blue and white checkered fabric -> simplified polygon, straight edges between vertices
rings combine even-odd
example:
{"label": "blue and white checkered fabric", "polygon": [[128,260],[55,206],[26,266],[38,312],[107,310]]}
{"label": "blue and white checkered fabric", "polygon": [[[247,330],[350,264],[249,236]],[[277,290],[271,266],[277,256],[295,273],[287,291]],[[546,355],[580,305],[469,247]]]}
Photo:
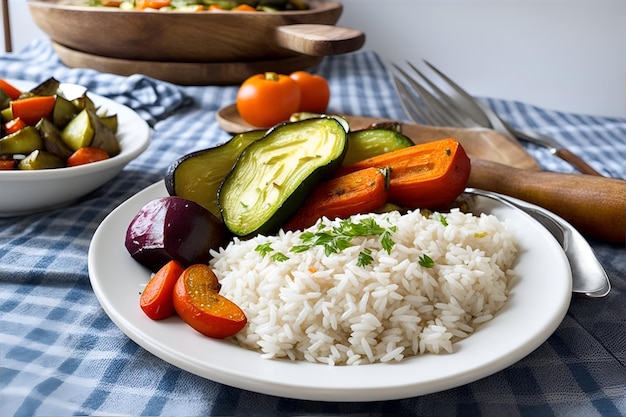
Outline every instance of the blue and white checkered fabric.
{"label": "blue and white checkered fabric", "polygon": [[[126,337],[104,313],[90,287],[87,266],[87,254],[91,236],[99,224],[118,204],[161,178],[168,165],[180,155],[225,141],[229,136],[215,123],[216,110],[235,101],[236,87],[180,87],[141,76],[123,77],[82,69],[68,69],[61,64],[47,41],[37,41],[15,56],[0,57],[0,77],[40,81],[52,75],[61,81],[85,85],[92,92],[118,100],[139,111],[154,126],[153,141],[148,150],[125,168],[119,176],[72,206],[49,212],[0,220],[0,415],[5,416],[63,416],[67,415],[280,416],[298,415],[413,416],[626,416],[626,250],[602,243],[593,243],[612,281],[614,290],[604,299],[573,298],[568,314],[555,333],[532,354],[502,371],[468,385],[438,393],[403,400],[360,403],[337,403],[293,400],[259,394],[221,385],[181,370],[151,355]],[[555,112],[515,102],[487,99],[487,103],[518,128],[532,128],[552,135],[608,176],[626,178],[626,119],[593,117]],[[374,53],[363,51],[325,59],[317,70],[330,79],[333,94],[331,108],[344,113],[406,119],[383,64]],[[529,145],[528,149],[545,169],[569,172],[571,168],[543,150]]]}

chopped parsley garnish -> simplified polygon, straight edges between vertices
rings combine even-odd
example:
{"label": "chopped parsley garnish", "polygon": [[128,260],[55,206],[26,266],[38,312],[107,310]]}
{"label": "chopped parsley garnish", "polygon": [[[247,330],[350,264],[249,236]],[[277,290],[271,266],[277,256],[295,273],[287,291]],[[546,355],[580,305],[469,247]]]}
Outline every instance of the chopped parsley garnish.
{"label": "chopped parsley garnish", "polygon": [[258,245],[255,249],[255,251],[260,253],[262,257],[263,256],[264,256],[272,252],[273,252],[273,248],[271,247],[271,243],[266,243]]}
{"label": "chopped parsley garnish", "polygon": [[435,264],[432,258],[425,254],[422,254],[419,259],[418,261],[419,265],[420,265],[426,268],[433,268]]}
{"label": "chopped parsley garnish", "polygon": [[[322,224],[316,231],[311,231],[303,232],[300,237],[302,244],[293,246],[289,252],[298,253],[304,252],[315,246],[323,246],[326,256],[340,252],[352,246],[353,246],[352,240],[359,237],[380,236],[381,247],[389,254],[395,244],[392,239],[392,235],[397,230],[395,226],[387,228],[381,226],[372,218],[368,218],[355,222],[349,219],[341,221],[338,225],[332,228],[328,228]],[[366,249],[359,254],[357,262],[358,266],[365,266],[371,264],[373,260],[371,249]],[[254,250],[265,256],[273,252],[270,242],[258,245]],[[274,253],[270,259],[283,262],[288,259],[287,255],[280,253]]]}
{"label": "chopped parsley garnish", "polygon": [[443,214],[437,213],[436,216],[437,216],[437,220],[444,226],[448,226],[447,220],[445,216]]}
{"label": "chopped parsley garnish", "polygon": [[373,258],[371,255],[371,249],[367,248],[366,248],[361,252],[360,252],[358,257],[357,264],[357,265],[362,267],[370,264],[373,262]]}
{"label": "chopped parsley garnish", "polygon": [[283,262],[288,260],[289,258],[289,257],[281,252],[276,252],[271,256],[271,260],[279,262]]}

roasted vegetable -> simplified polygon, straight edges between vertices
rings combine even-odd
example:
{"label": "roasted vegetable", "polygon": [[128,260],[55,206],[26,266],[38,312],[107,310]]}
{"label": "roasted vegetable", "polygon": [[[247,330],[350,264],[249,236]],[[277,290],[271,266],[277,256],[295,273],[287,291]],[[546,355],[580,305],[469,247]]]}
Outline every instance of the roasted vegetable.
{"label": "roasted vegetable", "polygon": [[170,261],[155,273],[143,290],[140,297],[140,307],[148,317],[154,320],[163,320],[176,314],[173,303],[173,294],[174,288],[178,279],[185,269],[178,261]]}
{"label": "roasted vegetable", "polygon": [[64,160],[66,160],[73,152],[61,138],[61,132],[55,124],[46,118],[43,118],[37,123],[36,127],[43,142],[44,148],[49,152]]}
{"label": "roasted vegetable", "polygon": [[449,138],[432,142],[421,144],[376,156],[339,169],[339,175],[370,167],[389,167],[391,171],[389,190],[389,202],[410,208],[425,208],[436,209],[450,204],[466,187],[471,167],[469,158],[460,143],[456,139]]}
{"label": "roasted vegetable", "polygon": [[366,129],[353,131],[348,134],[348,150],[343,165],[349,165],[365,159],[389,152],[415,145],[409,138],[396,131],[386,129],[378,128],[376,129]]}
{"label": "roasted vegetable", "polygon": [[89,116],[89,121],[94,131],[93,139],[89,146],[102,149],[107,152],[108,155],[112,157],[120,153],[121,149],[119,142],[113,130],[108,127],[94,111],[86,110]]}
{"label": "roasted vegetable", "polygon": [[121,149],[118,141],[113,131],[107,127],[93,111],[89,109],[84,109],[73,118],[65,127],[61,132],[61,137],[68,147],[74,151],[84,147],[97,147],[105,150],[111,156],[117,155]]}
{"label": "roasted vegetable", "polygon": [[56,95],[58,91],[61,84],[58,80],[53,77],[50,77],[28,91],[21,94],[22,97],[35,96],[52,96]]}
{"label": "roasted vegetable", "polygon": [[264,136],[266,132],[265,130],[256,130],[238,134],[226,143],[212,148],[196,151],[181,157],[169,166],[165,176],[166,189],[170,195],[182,197],[194,201],[207,209],[218,218],[221,219],[221,215],[217,201],[217,195],[220,184],[232,168],[240,154],[248,145]]}
{"label": "roasted vegetable", "polygon": [[128,251],[134,259],[154,272],[158,271],[161,267],[171,260],[175,260],[181,263],[184,267],[197,263],[207,263],[210,258],[209,250],[218,248],[225,242],[227,234],[223,225],[206,209],[194,202],[178,197],[171,196],[156,199],[149,202],[137,213],[127,228],[125,244]]}
{"label": "roasted vegetable", "polygon": [[[14,86],[9,82],[5,80],[0,78],[0,90],[4,92],[9,98],[11,100],[15,100],[20,96],[21,92],[18,88]],[[2,108],[6,107],[7,106],[3,106]]]}
{"label": "roasted vegetable", "polygon": [[57,156],[46,151],[42,150],[35,150],[29,154],[23,159],[18,163],[18,168],[22,170],[36,170],[60,168],[65,166],[65,162]]}
{"label": "roasted vegetable", "polygon": [[324,182],[318,186],[304,204],[283,228],[287,230],[299,230],[312,226],[320,218],[324,216],[332,220],[336,218],[344,219],[355,214],[373,212],[385,205],[388,197],[388,191],[389,169],[383,169],[372,167],[356,171]]}
{"label": "roasted vegetable", "polygon": [[77,114],[77,110],[73,103],[65,98],[57,94],[54,106],[52,112],[52,116],[51,120],[54,125],[59,129],[63,129],[72,118]]}
{"label": "roasted vegetable", "polygon": [[213,271],[205,264],[197,264],[185,269],[176,283],[173,294],[173,302],[175,310],[182,319],[193,328],[208,337],[223,339],[232,336],[241,330],[247,324],[247,318],[244,312],[234,303],[218,293],[219,289],[219,283]]}
{"label": "roasted vegetable", "polygon": [[[28,91],[22,92],[0,78],[0,101],[3,107],[0,111],[4,124],[0,124],[2,135],[0,139],[0,157],[4,160],[22,160],[25,154],[29,156],[27,161],[19,164],[13,162],[13,167],[19,169],[43,169],[68,166],[67,159],[73,152],[86,147],[102,148],[110,158],[121,152],[120,144],[115,135],[117,128],[117,115],[98,115],[93,101],[84,93],[80,96],[71,100],[65,97],[60,82],[52,77]],[[95,161],[104,158],[91,158],[81,160]],[[56,157],[60,158],[63,163],[59,165]],[[50,157],[47,153],[53,154],[55,158]],[[11,165],[5,162],[6,168]],[[42,152],[32,153],[36,150]]]}
{"label": "roasted vegetable", "polygon": [[0,154],[21,154],[26,155],[36,150],[40,150],[44,148],[44,144],[36,128],[31,126],[26,126],[26,127],[16,132],[6,136],[0,139]]}
{"label": "roasted vegetable", "polygon": [[223,181],[218,193],[218,199],[223,221],[231,232],[240,236],[246,236],[257,233],[270,234],[278,230],[284,221],[296,212],[315,187],[329,175],[342,163],[347,146],[347,134],[341,124],[333,118],[324,117],[283,124],[269,131],[266,136],[248,146],[241,154],[233,168]]}
{"label": "roasted vegetable", "polygon": [[84,147],[79,149],[74,152],[67,158],[66,163],[68,167],[83,165],[95,162],[104,160],[110,158],[108,154],[104,149],[96,147]]}

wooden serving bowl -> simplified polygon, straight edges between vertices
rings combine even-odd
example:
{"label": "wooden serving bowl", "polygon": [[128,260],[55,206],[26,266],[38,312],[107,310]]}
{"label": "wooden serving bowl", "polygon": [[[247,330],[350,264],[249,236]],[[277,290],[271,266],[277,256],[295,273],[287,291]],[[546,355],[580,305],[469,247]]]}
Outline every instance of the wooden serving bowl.
{"label": "wooden serving bowl", "polygon": [[86,6],[86,0],[29,0],[28,5],[31,16],[38,27],[56,43],[72,50],[96,56],[127,60],[165,62],[206,63],[224,62],[229,63],[286,59],[301,56],[322,56],[346,53],[359,49],[364,43],[365,35],[357,30],[334,26],[342,13],[342,4],[333,1],[309,0],[309,10],[270,12],[190,12],[176,11],[168,12],[123,10],[116,8]]}

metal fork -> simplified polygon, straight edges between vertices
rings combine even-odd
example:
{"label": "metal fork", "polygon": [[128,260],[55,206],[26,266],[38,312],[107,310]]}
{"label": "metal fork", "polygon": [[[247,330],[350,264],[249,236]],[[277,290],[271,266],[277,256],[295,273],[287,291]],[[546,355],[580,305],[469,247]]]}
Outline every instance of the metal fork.
{"label": "metal fork", "polygon": [[520,140],[530,142],[545,147],[554,155],[569,163],[581,173],[599,176],[603,176],[577,155],[563,147],[551,137],[535,132],[531,133],[518,130],[502,119],[492,110],[482,102],[472,96],[431,64],[424,60],[426,65],[443,81],[443,85],[448,87],[446,92],[411,63],[407,63],[410,68],[424,83],[418,82],[415,76],[411,76],[404,70],[393,63],[394,70],[393,79],[401,99],[401,103],[405,111],[414,122],[438,126],[463,127],[484,127],[493,129],[513,141]]}

